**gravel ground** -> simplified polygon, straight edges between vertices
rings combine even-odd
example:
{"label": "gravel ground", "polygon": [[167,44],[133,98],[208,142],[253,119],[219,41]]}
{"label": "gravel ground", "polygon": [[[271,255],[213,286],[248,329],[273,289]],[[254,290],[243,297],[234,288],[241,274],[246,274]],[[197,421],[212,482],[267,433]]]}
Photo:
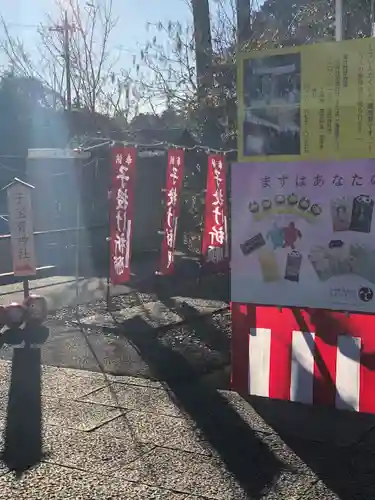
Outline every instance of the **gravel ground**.
{"label": "gravel ground", "polygon": [[95,474],[53,464],[44,464],[28,472],[22,479],[18,479],[12,474],[8,474],[0,480],[0,500],[43,500],[122,500],[126,499],[137,500],[186,500],[186,495],[141,484],[137,484],[127,481],[122,478],[109,478],[99,473]]}
{"label": "gravel ground", "polygon": [[[230,316],[225,302],[222,310],[216,314],[200,315],[198,309],[212,302],[211,295],[216,298],[225,297],[226,292],[221,280],[214,277],[205,278],[198,288],[194,277],[176,282],[167,281],[157,285],[144,281],[140,287],[151,288],[146,291],[133,291],[127,294],[112,297],[111,310],[125,312],[125,318],[121,324],[114,324],[109,328],[93,325],[77,324],[77,310],[73,307],[63,307],[49,315],[45,324],[48,330],[48,338],[42,348],[42,364],[105,372],[113,374],[147,377],[153,379],[171,377],[179,380],[193,376],[204,375],[223,368],[229,364],[230,326]],[[89,317],[107,314],[107,300],[102,299],[78,306],[78,315],[82,323]],[[196,297],[198,291],[200,296],[211,298],[187,298],[187,304],[178,304],[181,322],[176,325],[176,302],[170,296]],[[11,360],[13,350],[4,337],[5,344],[0,352],[0,358]],[[139,307],[139,313],[126,321],[126,313]],[[147,311],[152,304],[156,306],[152,320]],[[168,372],[161,374],[158,368],[161,364],[168,368]],[[10,344],[17,344],[16,336],[12,336]],[[212,288],[216,291],[213,296]]]}

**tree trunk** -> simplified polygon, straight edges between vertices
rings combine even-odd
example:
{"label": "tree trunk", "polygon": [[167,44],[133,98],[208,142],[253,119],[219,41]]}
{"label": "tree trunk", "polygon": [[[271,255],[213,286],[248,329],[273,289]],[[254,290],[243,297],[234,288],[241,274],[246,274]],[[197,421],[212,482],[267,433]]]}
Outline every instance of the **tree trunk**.
{"label": "tree trunk", "polygon": [[205,88],[210,87],[212,71],[212,48],[211,31],[209,9],[209,0],[191,0],[194,22],[194,31],[196,50],[196,62],[197,82],[200,96],[205,96]]}
{"label": "tree trunk", "polygon": [[251,13],[250,4],[250,0],[236,0],[237,20],[237,37],[239,46],[250,40],[251,36],[251,21],[250,17]]}

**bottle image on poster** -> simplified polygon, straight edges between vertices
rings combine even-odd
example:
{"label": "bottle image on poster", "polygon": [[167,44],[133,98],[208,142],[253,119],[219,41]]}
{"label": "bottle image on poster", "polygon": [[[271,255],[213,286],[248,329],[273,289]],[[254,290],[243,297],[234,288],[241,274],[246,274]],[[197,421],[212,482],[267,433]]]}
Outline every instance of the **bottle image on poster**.
{"label": "bottle image on poster", "polygon": [[279,163],[277,169],[273,163],[255,162],[232,165],[232,235],[231,298],[233,302],[296,307],[307,307],[360,312],[375,312],[375,278],[375,227],[373,220],[375,193],[375,159],[364,160],[291,162]]}
{"label": "bottle image on poster", "polygon": [[266,282],[272,282],[280,280],[281,276],[279,266],[277,261],[276,256],[274,251],[270,249],[263,249],[258,253],[258,257],[263,279]]}

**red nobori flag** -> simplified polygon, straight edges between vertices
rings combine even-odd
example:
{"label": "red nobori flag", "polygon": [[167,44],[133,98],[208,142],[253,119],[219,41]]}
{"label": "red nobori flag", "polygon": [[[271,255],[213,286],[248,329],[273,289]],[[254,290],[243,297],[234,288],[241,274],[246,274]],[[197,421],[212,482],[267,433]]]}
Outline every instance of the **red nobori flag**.
{"label": "red nobori flag", "polygon": [[111,186],[110,209],[110,235],[111,239],[110,248],[110,275],[112,284],[116,285],[129,281],[130,277],[130,266],[133,216],[134,184],[134,179],[136,160],[136,148],[116,147],[112,149],[112,173]]}
{"label": "red nobori flag", "polygon": [[184,158],[184,151],[180,149],[172,149],[168,151],[168,161],[166,187],[166,201],[164,227],[164,236],[162,245],[161,258],[160,273],[165,275],[172,274],[174,270],[174,258],[178,219],[180,210],[180,196],[183,180]]}
{"label": "red nobori flag", "polygon": [[213,264],[217,266],[227,262],[228,256],[227,206],[226,187],[226,169],[224,156],[220,155],[210,155],[208,159],[207,188],[205,202],[205,209],[204,230],[202,242],[202,254],[203,262],[207,264]]}

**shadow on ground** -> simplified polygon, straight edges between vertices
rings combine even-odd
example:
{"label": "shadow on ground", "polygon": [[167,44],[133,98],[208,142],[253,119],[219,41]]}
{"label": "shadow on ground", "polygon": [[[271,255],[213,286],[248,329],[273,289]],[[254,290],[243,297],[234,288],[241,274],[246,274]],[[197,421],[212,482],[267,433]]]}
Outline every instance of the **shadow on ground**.
{"label": "shadow on ground", "polygon": [[214,327],[212,313],[202,314],[195,308],[185,302],[177,302],[166,293],[158,292],[157,297],[167,308],[176,313],[188,324],[190,328],[194,330],[196,336],[199,340],[210,348],[220,352],[226,359],[229,363],[230,343],[230,337],[229,333],[226,329]]}
{"label": "shadow on ground", "polygon": [[187,296],[197,299],[229,302],[229,274],[213,275],[215,274],[201,276],[199,263],[195,260],[181,258],[177,260],[175,273],[171,276],[159,276],[155,274],[159,264],[149,257],[137,261],[132,268],[132,276],[130,282],[114,289],[110,288],[112,296],[108,295],[107,279],[98,272],[95,277],[85,274],[85,278],[79,279],[78,294],[75,280],[62,283],[60,287],[56,287],[47,291],[51,319],[56,313],[61,316],[61,310],[65,310],[68,316],[72,314],[78,300],[84,316],[86,309],[98,311],[105,309],[109,296],[111,300],[111,307],[118,309],[128,307],[132,297],[138,295],[145,297],[150,301],[150,297],[156,297],[160,294],[166,297],[179,296]]}
{"label": "shadow on ground", "polygon": [[213,273],[203,273],[198,261],[193,259],[183,258],[176,259],[175,272],[170,276],[155,276],[149,275],[149,279],[141,280],[137,285],[137,290],[142,293],[147,293],[168,296],[188,296],[194,298],[223,301],[229,301],[230,293],[230,280],[229,273],[223,273],[219,274]]}
{"label": "shadow on ground", "polygon": [[[157,298],[169,309],[178,313],[182,319],[180,323],[160,326],[154,326],[155,318],[152,318],[146,308],[142,309],[142,302],[138,299],[137,304],[142,310],[142,314],[117,324],[101,328],[105,333],[118,338],[120,343],[130,343],[129,348],[136,351],[138,355],[148,367],[150,378],[163,380],[158,366],[166,366],[166,372],[168,379],[172,378],[176,381],[183,382],[228,368],[230,363],[230,339],[231,331],[229,317],[229,307],[214,314],[210,313],[201,314],[198,310],[185,303],[178,303],[166,294],[158,294]],[[145,353],[153,351],[152,364]],[[135,339],[143,339],[141,348]],[[185,366],[180,364],[180,359],[184,359]],[[160,346],[159,350],[154,348]],[[114,324],[116,320],[114,316]]]}
{"label": "shadow on ground", "polygon": [[[316,475],[326,487],[326,496],[320,494],[320,498],[331,498],[327,492],[330,489],[340,500],[367,499],[375,497],[375,474],[367,477],[367,487],[363,480],[363,465],[364,460],[360,458],[360,449],[375,424],[375,419],[373,415],[369,415],[340,411],[330,408],[318,407],[314,408],[297,404],[292,405],[288,402],[253,397],[248,399],[254,409],[270,427],[274,428],[283,441]],[[332,434],[336,434],[337,439],[320,439],[314,442],[311,436],[311,425],[317,426],[317,422],[324,422],[329,420],[333,423],[331,430]],[[297,436],[292,432],[287,431],[294,426],[301,428]],[[353,429],[357,429],[355,441],[348,439]],[[307,493],[306,500],[319,497],[313,490],[310,497]],[[306,428],[306,439],[303,438],[303,428]],[[284,425],[286,419],[292,420]],[[337,426],[336,432],[334,424],[336,420]],[[352,465],[357,462],[357,469]],[[375,473],[375,465],[371,470]],[[340,433],[342,437],[342,442],[340,442]],[[363,432],[358,431],[362,428]]]}
{"label": "shadow on ground", "polygon": [[3,438],[4,448],[1,455],[1,459],[7,467],[15,472],[17,476],[21,476],[25,471],[39,463],[43,459],[42,444],[41,369],[41,352],[40,345],[46,341],[49,333],[48,329],[42,326],[35,327],[27,326],[23,329],[15,329],[7,330],[0,338],[1,344],[7,344],[14,347],[13,351],[11,375],[8,398],[6,421]]}
{"label": "shadow on ground", "polygon": [[[177,403],[197,425],[203,436],[218,453],[228,469],[251,498],[261,498],[288,466],[277,458],[262,442],[258,435],[228,403],[227,399],[218,392],[215,385],[207,384],[185,353],[165,343],[162,335],[156,331],[147,335],[139,335],[140,330],[145,332],[147,327],[139,316],[118,326],[118,332],[129,340],[148,365],[154,377],[165,381],[174,395]],[[270,428],[274,429],[283,441],[316,475],[318,482],[312,482],[311,491],[305,492],[303,499],[328,498],[332,491],[341,500],[375,497],[375,476],[368,483],[364,491],[362,476],[366,469],[358,458],[354,469],[353,462],[358,455],[357,447],[375,423],[373,416],[341,412],[326,408],[322,409],[260,398],[249,398],[250,404]],[[211,318],[194,318],[194,311],[190,311],[188,306],[185,312],[190,324],[200,321],[199,334],[202,341],[228,352],[228,337],[224,338],[218,328],[208,327]],[[331,430],[336,438],[327,435],[327,439],[320,439],[324,434],[316,423],[331,421]],[[172,299],[162,294],[159,299],[173,309],[174,304]],[[348,439],[352,429],[357,429],[355,441]],[[316,426],[316,441],[311,427]],[[316,492],[317,487],[324,489]],[[294,432],[298,426],[300,432]],[[343,439],[340,443],[340,432]],[[252,464],[251,472],[248,464]]]}
{"label": "shadow on ground", "polygon": [[[144,329],[149,325],[142,325],[143,319],[136,317],[118,327],[118,332],[126,337],[135,347],[158,379],[165,381],[173,395],[176,402],[181,408],[196,424],[203,436],[218,453],[229,471],[251,498],[261,498],[265,491],[270,488],[274,481],[286,466],[280,461],[275,456],[219,392],[207,385],[202,383],[195,369],[181,353],[163,344],[162,339],[158,338],[157,333],[152,336],[139,335],[140,329]],[[254,474],[249,471],[249,464],[254,463],[255,459],[261,461],[262,465]]]}

